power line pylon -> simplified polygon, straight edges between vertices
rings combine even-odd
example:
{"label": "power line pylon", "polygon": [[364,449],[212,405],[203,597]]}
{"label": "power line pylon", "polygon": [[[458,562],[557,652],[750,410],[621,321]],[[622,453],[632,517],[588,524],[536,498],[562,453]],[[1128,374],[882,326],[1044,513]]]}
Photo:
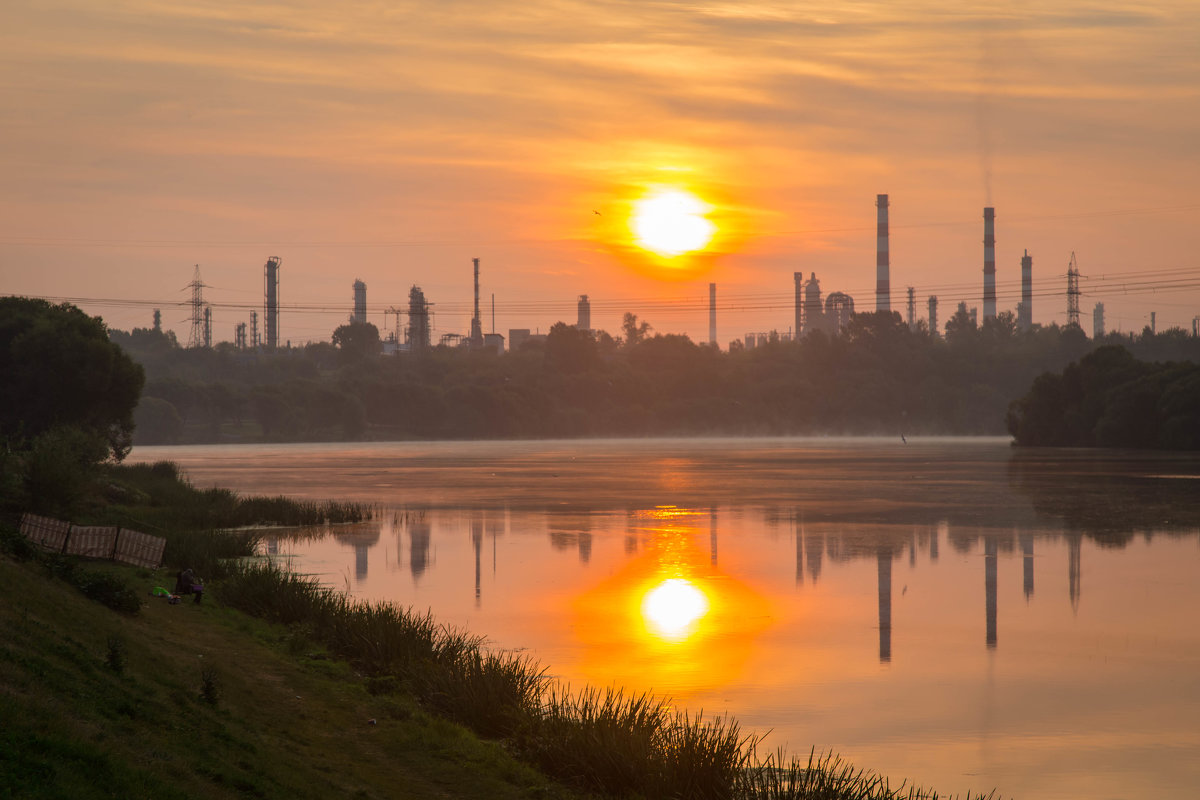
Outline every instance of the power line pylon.
{"label": "power line pylon", "polygon": [[1067,324],[1078,327],[1080,315],[1079,300],[1080,296],[1079,281],[1080,276],[1075,253],[1072,250],[1067,274],[1068,286],[1067,284],[1068,316]]}
{"label": "power line pylon", "polygon": [[[402,341],[401,318],[402,310],[394,306],[390,306],[384,311],[385,323],[385,330],[390,331],[392,339],[397,345]],[[395,315],[394,329],[388,327],[388,316]]]}
{"label": "power line pylon", "polygon": [[199,267],[197,263],[194,272],[193,280],[188,286],[191,290],[191,327],[187,347],[192,348],[203,347],[205,331],[205,308],[203,298],[203,289],[205,285],[201,280]]}

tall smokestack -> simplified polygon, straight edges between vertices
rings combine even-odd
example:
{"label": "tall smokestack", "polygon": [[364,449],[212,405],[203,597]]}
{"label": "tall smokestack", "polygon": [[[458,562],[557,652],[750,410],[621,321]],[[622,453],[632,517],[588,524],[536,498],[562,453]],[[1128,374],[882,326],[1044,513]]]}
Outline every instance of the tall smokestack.
{"label": "tall smokestack", "polygon": [[353,284],[354,309],[351,318],[351,322],[358,324],[364,324],[367,322],[366,303],[366,285],[363,281],[356,279]]}
{"label": "tall smokestack", "polygon": [[1026,249],[1021,260],[1022,280],[1022,299],[1018,322],[1019,330],[1029,330],[1032,326],[1032,258]]}
{"label": "tall smokestack", "polygon": [[266,341],[266,348],[273,350],[279,345],[279,273],[282,260],[278,257],[270,257],[265,266],[265,282],[264,321]]}
{"label": "tall smokestack", "polygon": [[803,326],[803,287],[804,281],[802,272],[794,272],[795,294],[795,305],[794,314],[795,318],[794,335],[794,339],[800,339],[804,331]]}
{"label": "tall smokestack", "polygon": [[483,339],[480,316],[479,297],[479,258],[473,258],[474,274],[474,314],[472,319],[471,328],[470,340],[473,345],[482,345]]}
{"label": "tall smokestack", "polygon": [[709,283],[709,344],[715,347],[717,346],[716,321],[716,297],[717,283]]}
{"label": "tall smokestack", "polygon": [[995,269],[994,207],[984,207],[984,267],[983,316],[985,320],[996,317]]}
{"label": "tall smokestack", "polygon": [[876,311],[891,311],[890,300],[890,274],[888,212],[889,203],[887,194],[878,194],[877,199],[877,270]]}
{"label": "tall smokestack", "polygon": [[928,322],[930,334],[935,339],[939,337],[937,313],[938,300],[937,296],[930,296],[928,299]]}

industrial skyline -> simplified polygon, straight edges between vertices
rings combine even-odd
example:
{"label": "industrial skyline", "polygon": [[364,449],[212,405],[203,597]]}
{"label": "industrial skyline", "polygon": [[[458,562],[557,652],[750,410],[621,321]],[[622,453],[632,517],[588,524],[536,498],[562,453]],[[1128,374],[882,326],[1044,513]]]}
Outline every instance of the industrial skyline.
{"label": "industrial skyline", "polygon": [[[920,318],[915,311],[917,287],[907,286],[907,324],[914,328],[919,318],[940,335],[936,309],[941,291],[971,309],[979,322],[1005,312],[1012,313],[1019,330],[1028,330],[1034,323],[1034,296],[1041,298],[1038,308],[1051,308],[1051,321],[1079,325],[1080,271],[1072,251],[1066,274],[1034,279],[1033,258],[1026,248],[1020,258],[1019,277],[1003,279],[997,292],[995,245],[995,208],[983,208],[983,269],[979,292],[972,297],[967,282],[937,286],[926,298],[927,312]],[[742,295],[717,303],[717,282],[707,284],[707,337],[700,337],[691,319],[680,329],[655,325],[659,332],[688,334],[696,341],[724,346],[736,339],[750,346],[772,334],[790,338],[821,328],[830,333],[842,329],[855,309],[854,293],[839,290],[823,294],[816,271],[806,280],[802,271],[793,273],[794,293],[790,319],[776,312],[785,309],[780,295]],[[480,258],[473,256],[473,298],[466,330],[455,328],[462,314],[462,302],[439,303],[439,308],[450,320],[439,325],[427,305],[414,312],[411,293],[421,287],[412,285],[407,312],[394,303],[368,305],[366,282],[355,278],[349,322],[375,324],[384,339],[407,344],[409,335],[400,336],[402,314],[425,314],[423,334],[432,343],[467,343],[477,347],[484,345],[485,333],[480,307]],[[1145,292],[1156,294],[1200,282],[1200,275],[1168,270],[1132,279],[1127,274],[1099,275],[1087,294],[1092,297]],[[619,321],[608,330],[620,331],[619,316],[629,312],[649,319],[645,306],[669,316],[698,316],[702,297],[601,299],[600,308]],[[888,193],[876,197],[877,216],[875,310],[891,311]],[[500,307],[523,331],[545,331],[556,322],[570,320],[564,303],[501,300]],[[279,296],[280,257],[271,256],[264,267],[265,285],[261,309],[267,322],[265,345],[268,349],[293,342],[278,335],[279,320],[286,306]],[[183,342],[190,347],[213,345],[212,303],[204,299],[199,265],[195,265],[191,289],[191,333]],[[589,294],[580,294],[576,302],[575,326],[593,331]],[[745,332],[730,331],[725,341],[718,334],[719,310],[746,321]],[[331,313],[337,305],[299,303],[290,305],[290,313],[298,316]],[[146,302],[88,298],[63,298],[83,305],[146,306]],[[232,314],[250,309],[250,326],[256,330],[257,309],[245,303],[217,303]],[[1096,306],[1090,337],[1107,332],[1102,300]],[[247,347],[244,319],[234,320],[230,340],[240,347]],[[496,300],[493,293],[491,330],[486,336],[490,347],[498,347],[504,329],[495,329]],[[1157,313],[1152,311],[1142,326],[1126,331],[1157,330]],[[528,317],[543,320],[559,315],[542,326],[529,327]],[[329,339],[319,336],[307,339],[297,337],[296,345]],[[1191,319],[1191,333],[1198,334],[1199,314]],[[155,329],[161,329],[160,308],[154,308]],[[395,329],[388,325],[388,315],[396,315]]]}

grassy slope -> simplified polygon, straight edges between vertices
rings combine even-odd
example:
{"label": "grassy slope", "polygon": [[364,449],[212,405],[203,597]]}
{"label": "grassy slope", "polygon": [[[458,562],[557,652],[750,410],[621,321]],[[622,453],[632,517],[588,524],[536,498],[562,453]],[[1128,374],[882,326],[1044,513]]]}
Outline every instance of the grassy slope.
{"label": "grassy slope", "polygon": [[[212,603],[173,605],[148,597],[139,617],[124,616],[88,599],[64,582],[47,577],[45,568],[0,556],[0,797],[259,797],[466,798],[571,797],[566,791],[508,757],[499,745],[478,740],[461,728],[422,712],[409,698],[396,695],[373,696],[345,665],[312,652],[317,648],[281,628],[269,626]],[[140,590],[169,583],[165,574],[114,567],[131,576]],[[110,636],[123,639],[126,663],[120,675],[106,665]],[[203,670],[212,670],[220,697],[215,707],[201,699]]]}

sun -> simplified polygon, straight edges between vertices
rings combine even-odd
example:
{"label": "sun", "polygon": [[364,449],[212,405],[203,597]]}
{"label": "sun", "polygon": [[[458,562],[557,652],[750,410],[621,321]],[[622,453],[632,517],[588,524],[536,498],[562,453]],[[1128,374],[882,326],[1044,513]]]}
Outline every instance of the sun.
{"label": "sun", "polygon": [[671,258],[702,249],[708,244],[717,228],[706,216],[711,208],[694,195],[686,191],[678,189],[660,189],[636,201],[630,224],[637,242],[642,247],[662,257]]}

